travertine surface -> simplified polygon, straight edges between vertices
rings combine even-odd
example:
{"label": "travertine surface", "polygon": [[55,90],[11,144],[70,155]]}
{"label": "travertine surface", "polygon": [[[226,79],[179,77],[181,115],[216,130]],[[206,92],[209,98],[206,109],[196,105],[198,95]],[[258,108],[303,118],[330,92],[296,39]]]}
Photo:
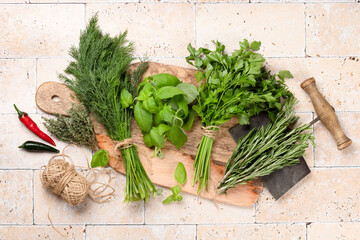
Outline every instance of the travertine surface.
{"label": "travertine surface", "polygon": [[[359,37],[360,3],[356,0],[105,0],[0,0],[0,218],[0,239],[64,239],[50,225],[48,218],[50,201],[54,198],[50,216],[56,228],[71,239],[137,239],[156,240],[191,239],[206,240],[210,239],[333,240],[337,239],[350,240],[360,238],[358,233],[360,217],[360,168],[359,147],[360,101],[360,44]],[[164,206],[161,202],[171,191],[166,189],[154,200],[127,205],[123,203],[125,176],[119,176],[112,184],[116,188],[115,199],[103,204],[94,203],[87,198],[81,206],[71,207],[42,187],[39,177],[39,168],[48,162],[51,153],[29,153],[16,148],[26,140],[40,140],[20,122],[12,105],[17,104],[19,108],[29,113],[41,129],[45,130],[41,117],[46,115],[34,105],[36,88],[46,81],[59,81],[57,74],[63,72],[70,59],[68,52],[70,46],[78,43],[78,39],[88,20],[97,11],[102,29],[112,35],[128,30],[128,38],[135,42],[136,55],[153,61],[186,67],[190,67],[185,60],[188,42],[197,47],[206,46],[212,48],[211,40],[218,40],[226,44],[228,51],[238,47],[238,41],[245,39],[262,41],[261,51],[266,57],[266,66],[274,73],[285,69],[290,70],[295,78],[285,80],[299,101],[296,109],[303,124],[317,117],[308,96],[300,87],[301,82],[310,77],[315,77],[319,90],[335,109],[343,130],[353,141],[352,147],[339,152],[332,137],[320,122],[314,124],[315,148],[309,147],[304,156],[312,172],[276,202],[265,188],[254,207],[244,208],[220,204],[185,194],[183,201]],[[80,150],[68,149],[67,153],[73,157],[75,165],[87,166]],[[55,139],[58,149],[62,150],[67,144]],[[82,148],[89,160],[93,152]]]}

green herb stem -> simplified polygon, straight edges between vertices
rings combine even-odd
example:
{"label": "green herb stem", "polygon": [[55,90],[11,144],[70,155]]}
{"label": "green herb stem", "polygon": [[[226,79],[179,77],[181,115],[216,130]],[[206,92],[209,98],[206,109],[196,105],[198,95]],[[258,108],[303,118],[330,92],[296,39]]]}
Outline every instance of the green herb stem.
{"label": "green herb stem", "polygon": [[193,181],[193,186],[195,183],[199,183],[198,189],[197,193],[204,190],[206,186],[206,190],[207,188],[207,184],[209,176],[210,164],[210,158],[214,139],[211,137],[203,135],[200,143],[194,163],[194,169],[195,169]]}

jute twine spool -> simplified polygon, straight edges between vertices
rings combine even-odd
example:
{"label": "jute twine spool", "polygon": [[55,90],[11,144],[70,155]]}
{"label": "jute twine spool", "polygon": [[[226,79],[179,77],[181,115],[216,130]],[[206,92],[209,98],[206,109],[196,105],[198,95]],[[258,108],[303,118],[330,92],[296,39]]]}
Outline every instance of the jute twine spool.
{"label": "jute twine spool", "polygon": [[221,128],[218,126],[209,126],[205,127],[201,126],[202,133],[203,135],[211,138],[215,138],[217,136],[218,132],[218,130]]}
{"label": "jute twine spool", "polygon": [[[73,206],[80,204],[87,195],[94,201],[100,203],[110,200],[115,190],[110,184],[115,177],[110,174],[114,171],[99,167],[95,169],[91,169],[87,157],[77,146],[70,144],[64,148],[61,154],[53,155],[49,160],[48,165],[40,167],[40,177],[43,188],[50,189],[55,194],[59,196],[69,204]],[[85,176],[77,172],[70,156],[65,154],[65,149],[70,146],[74,146],[82,153],[86,160],[88,172]],[[109,177],[106,183],[96,181],[97,173],[104,173]],[[50,217],[50,210],[54,199],[53,197],[49,206],[48,217],[52,227],[59,233],[64,236],[65,236],[54,227]],[[106,192],[109,188],[111,190]]]}

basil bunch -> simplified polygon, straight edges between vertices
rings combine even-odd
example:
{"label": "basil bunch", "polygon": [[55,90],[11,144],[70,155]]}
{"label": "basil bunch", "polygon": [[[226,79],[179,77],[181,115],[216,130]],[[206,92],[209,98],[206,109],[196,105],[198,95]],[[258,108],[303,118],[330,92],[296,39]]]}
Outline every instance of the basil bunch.
{"label": "basil bunch", "polygon": [[194,120],[194,111],[188,105],[192,103],[196,98],[198,94],[196,86],[188,83],[183,83],[176,77],[170,74],[163,73],[147,77],[144,80],[139,86],[137,90],[138,95],[136,104],[134,108],[134,115],[137,123],[143,134],[144,142],[148,147],[155,147],[154,156],[161,158],[164,156],[160,149],[164,147],[164,142],[167,139],[173,143],[178,149],[184,145],[187,140],[184,130],[190,130]]}

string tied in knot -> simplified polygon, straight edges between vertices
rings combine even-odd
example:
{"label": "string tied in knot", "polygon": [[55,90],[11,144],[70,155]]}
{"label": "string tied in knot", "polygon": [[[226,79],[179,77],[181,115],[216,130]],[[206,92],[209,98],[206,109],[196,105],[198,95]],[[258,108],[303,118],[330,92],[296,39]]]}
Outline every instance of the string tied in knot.
{"label": "string tied in knot", "polygon": [[121,141],[118,141],[114,148],[114,152],[117,152],[118,149],[122,150],[123,149],[129,148],[133,146],[134,146],[134,142],[132,138],[128,138]]}
{"label": "string tied in knot", "polygon": [[203,135],[211,138],[215,138],[217,136],[218,132],[218,130],[221,128],[218,126],[206,126],[208,127],[201,126],[202,133]]}

